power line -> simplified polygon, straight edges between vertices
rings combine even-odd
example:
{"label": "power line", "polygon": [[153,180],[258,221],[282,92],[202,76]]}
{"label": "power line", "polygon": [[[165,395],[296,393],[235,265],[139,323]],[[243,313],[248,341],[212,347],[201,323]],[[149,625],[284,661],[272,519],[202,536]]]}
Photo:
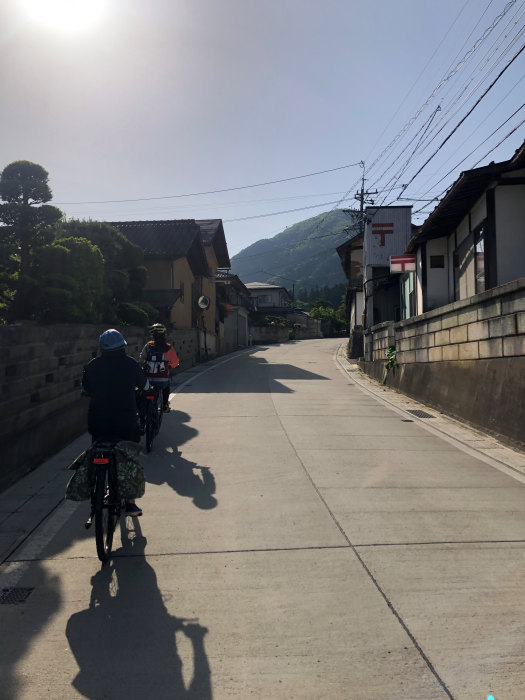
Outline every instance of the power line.
{"label": "power line", "polygon": [[[462,67],[466,63],[508,12],[513,5],[518,1],[516,0],[510,0],[500,14],[495,18],[490,26],[486,28],[482,35],[467,52],[451,71],[443,77],[426,100],[402,128],[390,143],[373,162],[369,169],[370,172],[383,157],[409,129],[414,123],[422,112],[429,104],[444,84],[450,80]],[[372,186],[376,184],[376,179]]]}
{"label": "power line", "polygon": [[498,75],[478,99],[471,108],[448,135],[434,152],[419,169],[406,185],[405,189],[409,186],[441,149],[446,143],[465,121],[502,76],[506,71],[525,49],[525,44],[521,48],[506,65]]}
{"label": "power line", "polygon": [[340,200],[336,202],[329,202],[312,205],[305,207],[269,213],[236,218],[234,219],[225,219],[223,223],[228,223],[247,220],[261,218],[278,215],[296,212],[311,209],[327,206],[335,204],[339,204],[345,200]]}
{"label": "power line", "polygon": [[54,204],[61,205],[98,204],[116,203],[170,199],[214,194],[248,189],[297,180],[342,170],[358,166],[360,163],[352,163],[343,166],[292,177],[286,178],[260,183],[200,192],[162,196],[110,200],[66,202],[54,202]]}

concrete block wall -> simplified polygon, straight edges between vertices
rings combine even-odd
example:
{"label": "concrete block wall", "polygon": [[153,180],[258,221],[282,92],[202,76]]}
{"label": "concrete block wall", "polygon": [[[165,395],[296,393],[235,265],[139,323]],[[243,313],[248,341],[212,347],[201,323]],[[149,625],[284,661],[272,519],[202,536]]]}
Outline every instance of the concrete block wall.
{"label": "concrete block wall", "polygon": [[252,326],[248,328],[252,338],[252,342],[257,344],[280,343],[287,342],[289,339],[289,329],[278,326]]}
{"label": "concrete block wall", "polygon": [[[0,490],[8,485],[86,430],[88,400],[80,395],[80,384],[84,366],[98,350],[98,337],[108,327],[88,324],[61,324],[44,326],[30,323],[0,326]],[[170,340],[180,357],[183,370],[198,363],[198,342],[197,329],[181,329],[170,333]],[[128,354],[137,358],[149,335],[142,327],[118,327],[128,342]]]}
{"label": "concrete block wall", "polygon": [[[98,349],[98,336],[108,327],[83,324],[61,324],[44,326],[28,323],[0,326],[0,376],[1,380],[0,411],[0,488],[3,488],[86,429],[88,401],[80,395],[80,384],[83,368]],[[144,339],[144,330],[136,327],[119,328],[127,339],[130,354],[138,355]]]}
{"label": "concrete block wall", "polygon": [[[525,280],[522,279],[493,289],[466,300],[453,303],[411,319],[395,324],[395,340],[397,359],[400,364],[407,364],[413,362],[434,362],[484,359],[489,358],[516,357],[525,355]],[[374,331],[374,351],[377,345]]]}
{"label": "concrete block wall", "polygon": [[386,346],[395,345],[398,366],[386,375],[386,384],[416,399],[502,438],[506,438],[519,449],[525,449],[525,279],[520,279],[462,301],[455,302],[402,322],[381,324],[370,329],[365,336],[365,359],[360,364],[365,371],[379,381],[385,380]]}
{"label": "concrete block wall", "polygon": [[386,361],[386,352],[387,348],[395,345],[395,340],[394,327],[393,323],[385,322],[374,326],[371,332],[365,333],[364,340],[364,348],[365,358],[369,361]]}

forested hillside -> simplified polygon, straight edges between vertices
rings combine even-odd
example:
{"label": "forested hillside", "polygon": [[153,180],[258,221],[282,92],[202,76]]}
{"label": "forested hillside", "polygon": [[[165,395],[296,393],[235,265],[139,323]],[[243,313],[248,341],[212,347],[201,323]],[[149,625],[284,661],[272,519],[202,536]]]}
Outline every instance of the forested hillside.
{"label": "forested hillside", "polygon": [[315,287],[332,287],[346,282],[336,248],[355,233],[357,212],[346,213],[338,209],[294,224],[272,238],[260,240],[246,248],[232,258],[232,271],[245,283],[258,281],[281,285],[287,288],[308,289]]}

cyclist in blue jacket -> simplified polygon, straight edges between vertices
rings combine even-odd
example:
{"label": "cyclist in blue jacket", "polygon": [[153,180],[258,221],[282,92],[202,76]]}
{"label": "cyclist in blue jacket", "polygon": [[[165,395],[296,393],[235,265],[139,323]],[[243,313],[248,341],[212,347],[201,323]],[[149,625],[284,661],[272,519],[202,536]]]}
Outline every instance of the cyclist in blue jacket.
{"label": "cyclist in blue jacket", "polygon": [[[91,398],[88,413],[88,431],[95,440],[127,440],[140,442],[140,429],[138,417],[135,390],[148,388],[148,379],[137,361],[126,354],[126,341],[120,332],[115,329],[108,329],[99,337],[100,356],[91,360],[85,368],[82,380],[82,392]],[[126,513],[130,515],[141,515],[142,511],[134,502],[127,502]]]}

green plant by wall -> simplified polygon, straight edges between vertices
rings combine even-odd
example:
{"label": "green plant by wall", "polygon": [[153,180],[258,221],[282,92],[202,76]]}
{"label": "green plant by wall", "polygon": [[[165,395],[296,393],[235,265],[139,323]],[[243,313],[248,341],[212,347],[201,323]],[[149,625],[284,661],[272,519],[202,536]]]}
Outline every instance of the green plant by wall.
{"label": "green plant by wall", "polygon": [[386,358],[387,360],[385,364],[385,375],[383,381],[383,385],[386,381],[386,378],[389,371],[393,370],[398,364],[396,358],[396,351],[395,346],[388,346],[385,351]]}

